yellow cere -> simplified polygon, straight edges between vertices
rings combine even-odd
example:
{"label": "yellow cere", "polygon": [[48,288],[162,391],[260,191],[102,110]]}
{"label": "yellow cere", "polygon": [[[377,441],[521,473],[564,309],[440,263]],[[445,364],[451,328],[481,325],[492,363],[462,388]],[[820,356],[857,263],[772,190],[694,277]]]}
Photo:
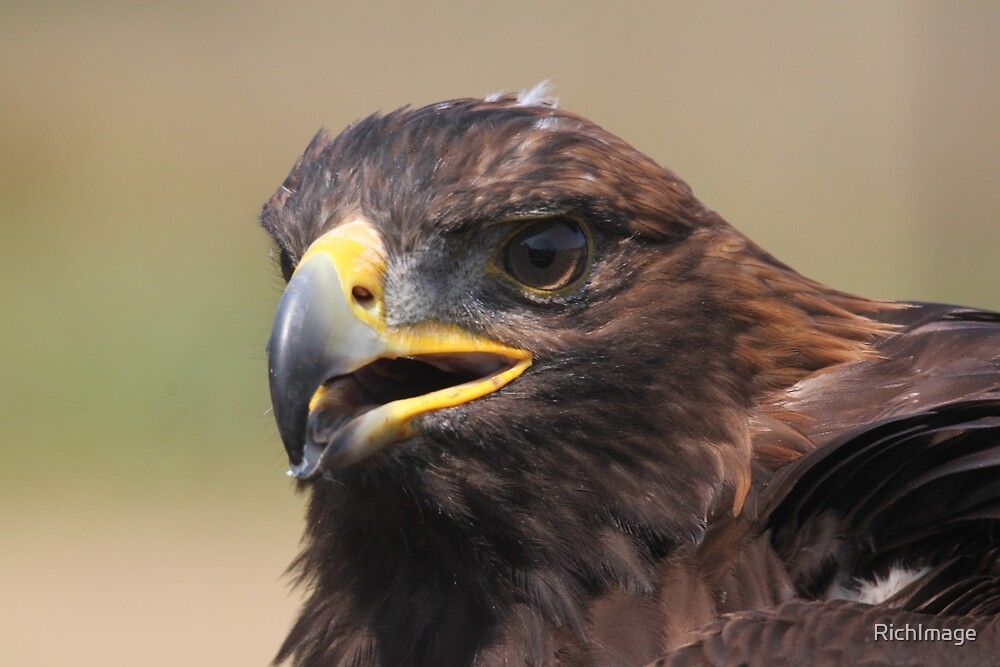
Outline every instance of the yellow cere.
{"label": "yellow cere", "polygon": [[[302,267],[307,260],[317,255],[324,256],[333,264],[340,278],[345,303],[349,304],[356,317],[375,329],[380,331],[384,326],[382,307],[382,288],[386,263],[384,246],[380,237],[370,222],[360,216],[339,225],[316,240],[307,250],[297,265]],[[365,287],[374,298],[364,307],[352,297],[352,290],[357,286]]]}

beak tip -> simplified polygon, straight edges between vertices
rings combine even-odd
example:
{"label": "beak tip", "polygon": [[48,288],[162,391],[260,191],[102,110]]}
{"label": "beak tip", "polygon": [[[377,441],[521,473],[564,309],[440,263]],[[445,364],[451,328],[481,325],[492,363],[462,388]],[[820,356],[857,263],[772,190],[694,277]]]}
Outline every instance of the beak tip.
{"label": "beak tip", "polygon": [[301,480],[306,480],[312,478],[317,473],[324,448],[308,440],[296,462],[289,454],[289,467],[285,475]]}
{"label": "beak tip", "polygon": [[286,472],[286,476],[294,478],[301,481],[307,479],[309,476],[308,471],[302,466],[306,465],[304,463],[297,466],[295,465],[290,466]]}

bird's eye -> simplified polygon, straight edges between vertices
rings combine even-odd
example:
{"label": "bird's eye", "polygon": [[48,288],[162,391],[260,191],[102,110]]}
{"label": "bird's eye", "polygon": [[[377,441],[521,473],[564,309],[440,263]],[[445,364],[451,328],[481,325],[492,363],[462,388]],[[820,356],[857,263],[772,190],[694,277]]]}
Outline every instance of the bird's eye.
{"label": "bird's eye", "polygon": [[520,283],[532,289],[547,291],[559,290],[576,282],[587,268],[589,251],[588,237],[579,223],[565,217],[558,217],[533,222],[514,235],[502,250],[497,259],[497,266]]}

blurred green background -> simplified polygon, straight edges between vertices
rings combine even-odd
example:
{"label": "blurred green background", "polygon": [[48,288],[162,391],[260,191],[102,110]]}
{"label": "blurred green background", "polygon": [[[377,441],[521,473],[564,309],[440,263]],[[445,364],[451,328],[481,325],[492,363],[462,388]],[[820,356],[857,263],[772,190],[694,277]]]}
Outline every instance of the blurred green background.
{"label": "blurred green background", "polygon": [[106,0],[89,3],[0,3],[0,345],[3,355],[0,401],[0,662],[9,665],[262,665],[269,662],[298,604],[281,573],[298,548],[303,500],[294,494],[268,407],[264,346],[281,285],[256,214],[319,126],[335,129],[376,110],[527,87],[551,77],[564,107],[585,114],[681,174],[708,205],[801,272],[846,290],[882,297],[950,301],[1000,308],[1000,46],[1000,4],[975,2],[701,3],[514,2],[485,4],[439,1],[425,4],[244,1],[149,3]]}

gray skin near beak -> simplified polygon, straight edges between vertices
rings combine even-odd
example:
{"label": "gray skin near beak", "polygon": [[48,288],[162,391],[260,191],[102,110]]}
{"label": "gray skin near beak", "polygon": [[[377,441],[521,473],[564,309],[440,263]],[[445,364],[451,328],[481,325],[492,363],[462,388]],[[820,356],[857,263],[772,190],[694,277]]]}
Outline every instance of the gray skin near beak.
{"label": "gray skin near beak", "polygon": [[324,447],[306,438],[310,401],[320,386],[329,379],[349,373],[378,357],[382,346],[379,336],[372,328],[355,317],[336,269],[327,256],[315,255],[299,266],[286,288],[279,303],[267,349],[269,364],[269,381],[274,417],[290,462],[290,474],[302,479],[313,475]]}

